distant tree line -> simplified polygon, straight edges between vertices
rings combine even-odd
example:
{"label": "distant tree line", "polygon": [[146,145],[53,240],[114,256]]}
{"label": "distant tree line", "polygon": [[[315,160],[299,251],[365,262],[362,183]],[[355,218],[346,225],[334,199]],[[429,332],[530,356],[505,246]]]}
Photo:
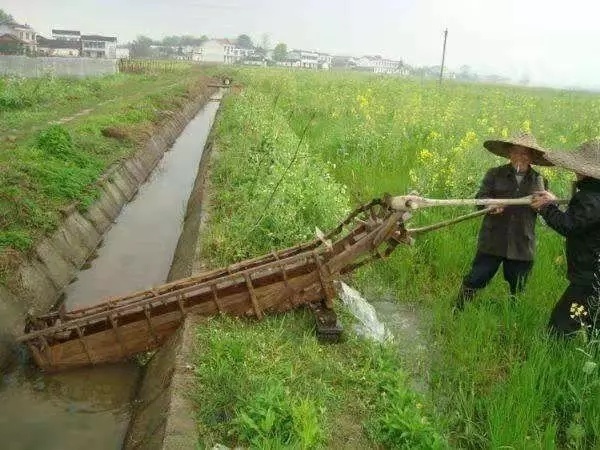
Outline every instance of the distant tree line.
{"label": "distant tree line", "polygon": [[14,17],[2,9],[0,9],[0,24],[8,23],[14,21]]}
{"label": "distant tree line", "polygon": [[[189,46],[199,46],[210,39],[205,35],[198,37],[189,35],[175,36],[167,36],[159,40],[154,39],[148,36],[140,35],[133,41],[126,45],[129,48],[131,57],[136,58],[165,57],[171,57],[179,54],[183,54],[183,48]],[[240,34],[234,41],[237,46],[241,48],[254,50],[255,54],[264,57],[269,53],[270,49],[268,35],[263,35],[262,40],[260,44],[255,44],[251,37],[246,34]],[[273,50],[273,59],[276,61],[284,61],[287,57],[287,46],[283,43],[278,43]]]}
{"label": "distant tree line", "polygon": [[[145,58],[159,56],[168,56],[182,52],[183,47],[192,46],[198,46],[210,39],[205,35],[198,37],[188,35],[176,36],[167,36],[160,40],[156,40],[144,35],[140,35],[133,41],[127,45],[130,51],[131,56],[137,58]],[[152,47],[158,47],[157,51]]]}

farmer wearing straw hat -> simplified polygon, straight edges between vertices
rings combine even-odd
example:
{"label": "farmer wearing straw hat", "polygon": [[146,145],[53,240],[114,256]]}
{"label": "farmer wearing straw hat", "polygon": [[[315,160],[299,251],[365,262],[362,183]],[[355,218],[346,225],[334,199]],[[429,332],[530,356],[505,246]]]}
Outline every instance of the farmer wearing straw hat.
{"label": "farmer wearing straw hat", "polygon": [[[479,234],[477,250],[470,272],[466,275],[456,300],[455,309],[462,310],[466,301],[472,300],[477,290],[484,288],[494,276],[502,263],[504,278],[510,286],[510,293],[514,296],[523,289],[533,264],[535,245],[535,234],[536,212],[525,206],[513,206],[504,208],[496,208],[484,217]],[[530,165],[551,165],[543,156],[544,149],[538,145],[533,135],[524,133],[507,140],[487,140],[483,146],[492,153],[510,159],[509,164],[493,168],[486,173],[476,198],[520,198],[545,189],[545,181]]]}
{"label": "farmer wearing straw hat", "polygon": [[566,238],[567,266],[567,277],[570,284],[552,311],[549,323],[550,330],[556,335],[566,336],[580,329],[582,325],[592,329],[596,324],[596,319],[600,311],[600,268],[599,264],[600,252],[600,139],[595,139],[581,145],[575,152],[549,151],[545,154],[545,158],[555,165],[575,172],[577,178],[576,191],[564,212],[559,209],[556,203],[556,197],[551,193],[545,191],[535,195],[531,205],[539,212],[550,227]]}

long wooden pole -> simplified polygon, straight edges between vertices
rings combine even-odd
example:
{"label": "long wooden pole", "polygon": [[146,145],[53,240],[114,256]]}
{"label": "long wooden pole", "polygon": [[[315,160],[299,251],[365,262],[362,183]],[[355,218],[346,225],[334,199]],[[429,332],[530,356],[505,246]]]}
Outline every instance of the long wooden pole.
{"label": "long wooden pole", "polygon": [[433,224],[428,226],[424,226],[419,228],[408,229],[406,230],[410,235],[414,234],[423,233],[436,230],[442,228],[465,221],[479,216],[484,215],[494,210],[493,206],[466,215],[460,216],[456,218]]}
{"label": "long wooden pole", "polygon": [[[515,199],[431,199],[423,197],[407,196],[390,197],[387,201],[388,205],[393,209],[398,210],[407,210],[439,206],[499,206],[497,207],[509,206],[530,205],[532,201],[533,195]],[[560,199],[555,202],[559,204],[564,204],[568,203],[568,199]]]}

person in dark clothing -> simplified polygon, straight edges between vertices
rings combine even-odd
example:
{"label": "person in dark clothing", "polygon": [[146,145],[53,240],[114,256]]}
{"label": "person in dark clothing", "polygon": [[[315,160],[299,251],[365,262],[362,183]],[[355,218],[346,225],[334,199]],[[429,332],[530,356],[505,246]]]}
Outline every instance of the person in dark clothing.
{"label": "person in dark clothing", "polygon": [[556,197],[550,192],[545,191],[535,195],[532,205],[543,217],[547,225],[566,238],[567,270],[567,277],[570,283],[553,310],[548,325],[551,332],[557,335],[565,336],[577,331],[583,326],[589,329],[595,328],[599,313],[600,279],[599,261],[600,253],[600,138],[582,144],[575,152],[546,152],[545,158],[557,166],[574,171],[577,177],[576,190],[565,211],[561,211],[556,203]]}
{"label": "person in dark clothing", "polygon": [[[496,208],[485,216],[479,234],[477,251],[469,273],[465,276],[455,303],[455,309],[462,310],[466,302],[472,300],[476,292],[488,285],[502,264],[504,279],[508,282],[511,295],[515,295],[523,289],[533,265],[535,246],[535,236],[536,212],[527,206],[510,206],[503,208]],[[494,154],[508,158],[511,163],[488,170],[475,198],[519,198],[527,196],[534,192],[546,189],[546,182],[530,165],[552,165],[543,156],[544,149],[540,148],[532,134],[525,133],[508,140],[493,140],[484,142],[484,146]]]}

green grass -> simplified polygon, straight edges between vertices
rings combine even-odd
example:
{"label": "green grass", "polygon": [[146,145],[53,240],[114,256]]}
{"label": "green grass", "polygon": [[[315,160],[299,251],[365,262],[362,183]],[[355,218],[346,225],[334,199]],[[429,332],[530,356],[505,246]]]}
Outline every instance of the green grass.
{"label": "green grass", "polygon": [[[234,80],[246,84],[242,96],[230,98],[224,110],[240,108],[245,112],[245,123],[224,118],[215,173],[219,173],[220,161],[235,157],[242,169],[212,177],[218,201],[209,229],[206,257],[220,264],[301,240],[316,225],[323,229],[340,218],[340,211],[386,193],[401,194],[413,189],[432,197],[472,197],[486,169],[504,162],[482,149],[483,140],[530,129],[545,146],[567,149],[600,134],[600,96],[550,90],[449,83],[440,90],[435,84],[388,77],[284,71],[233,70]],[[596,370],[588,371],[599,360],[594,342],[556,342],[547,337],[545,328],[551,309],[566,285],[563,240],[539,223],[538,255],[527,291],[511,306],[505,284],[499,277],[461,314],[453,317],[450,307],[474,253],[479,220],[421,237],[415,248],[399,248],[389,260],[359,270],[353,280],[359,287],[394,293],[399,301],[418,302],[434,316],[428,337],[438,350],[431,358],[431,404],[435,405],[435,430],[428,429],[429,436],[445,435],[453,448],[597,448],[600,444],[600,396]],[[326,184],[337,186],[332,194],[321,195],[323,184],[304,185],[291,173],[290,187],[279,194],[276,207],[264,204],[264,195],[247,194],[264,185],[272,168],[289,161],[289,156],[272,158],[274,149],[293,147],[309,124],[302,146],[310,170],[294,162],[291,170],[330,176]],[[553,190],[566,196],[570,188],[569,176],[561,171],[545,170]],[[422,211],[413,219],[414,224],[431,223],[465,211]],[[299,190],[320,213],[300,216],[304,203],[298,202]],[[382,441],[383,431],[368,445],[392,447],[391,440]],[[357,417],[363,428],[384,416],[374,414],[371,418]],[[280,134],[292,137],[283,145],[272,137]],[[272,223],[274,227],[252,225],[267,210],[261,224]],[[268,115],[278,117],[277,122],[263,122]],[[237,250],[229,249],[229,239],[234,240]],[[262,105],[259,111],[252,109],[257,100]],[[251,175],[256,167],[265,167],[256,175]]]}
{"label": "green grass", "polygon": [[[83,211],[97,198],[96,181],[106,168],[131,154],[145,142],[152,131],[170,112],[178,109],[190,97],[198,94],[207,81],[199,72],[190,71],[182,73],[160,75],[119,75],[93,80],[78,80],[49,78],[30,80],[1,79],[0,86],[0,278],[6,281],[18,253],[27,251],[38,239],[54,230],[59,221],[61,208],[74,203]],[[48,123],[64,117],[72,118],[63,124]],[[86,114],[74,116],[83,109],[93,109]],[[118,134],[105,133],[117,129]]]}
{"label": "green grass", "polygon": [[[369,448],[383,445],[398,448],[444,448],[443,440],[427,418],[431,409],[421,406],[427,402],[408,389],[399,355],[392,346],[379,346],[350,337],[347,342],[333,346],[321,346],[317,343],[313,322],[308,314],[301,312],[254,323],[215,319],[198,330],[201,350],[197,362],[197,383],[198,419],[203,448],[218,442],[237,443],[255,448]],[[312,239],[315,225],[324,230],[332,228],[348,211],[347,193],[341,184],[335,181],[329,171],[334,169],[308,147],[301,131],[298,135],[267,95],[249,89],[225,100],[215,135],[216,141],[211,166],[211,193],[208,224],[201,236],[202,259],[210,266],[218,266]],[[351,319],[345,314],[343,320],[346,327],[351,325]]]}
{"label": "green grass", "polygon": [[[423,449],[444,448],[443,440],[434,431],[423,409],[422,400],[408,389],[405,375],[399,369],[399,357],[392,347],[371,343],[349,335],[346,343],[334,345],[322,345],[316,342],[312,316],[307,312],[300,312],[266,319],[259,323],[233,319],[213,319],[197,329],[199,350],[195,370],[197,388],[194,393],[198,408],[200,448],[210,448],[217,443],[264,449],[297,448],[365,448],[381,445],[387,448]],[[351,323],[350,317],[344,317],[345,323]]]}

